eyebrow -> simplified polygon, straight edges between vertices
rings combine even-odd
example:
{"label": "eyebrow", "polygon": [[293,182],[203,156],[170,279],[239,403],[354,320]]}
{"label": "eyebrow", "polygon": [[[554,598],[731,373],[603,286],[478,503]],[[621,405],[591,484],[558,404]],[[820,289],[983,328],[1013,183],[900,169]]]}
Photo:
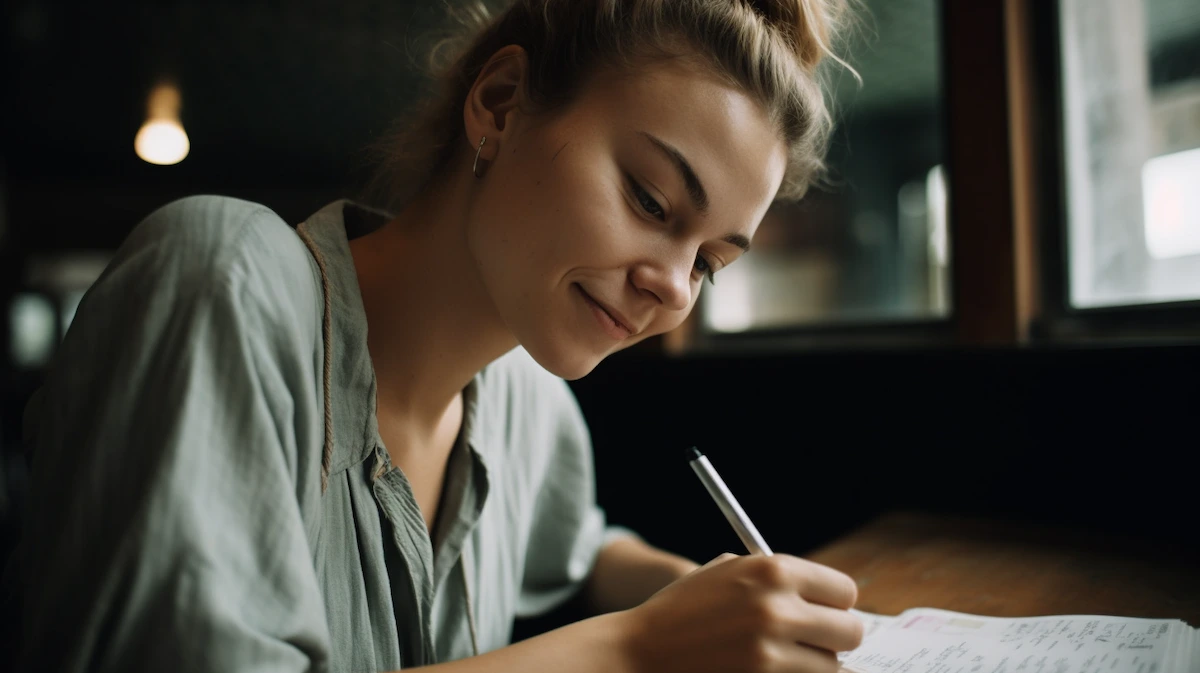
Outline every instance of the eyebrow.
{"label": "eyebrow", "polygon": [[[667,157],[676,168],[684,182],[690,198],[695,208],[703,214],[707,214],[709,206],[709,198],[706,190],[690,164],[678,149],[648,132],[640,131],[641,135],[646,138]],[[750,241],[745,235],[733,233],[725,236],[720,239],[734,245],[746,252],[750,250]]]}
{"label": "eyebrow", "polygon": [[750,240],[744,235],[734,233],[736,234],[729,234],[721,238],[724,241],[730,243],[740,248],[744,252],[748,252],[750,248]]}
{"label": "eyebrow", "polygon": [[677,170],[684,182],[688,193],[694,207],[703,214],[707,214],[709,206],[709,199],[706,190],[688,161],[676,148],[648,132],[642,131],[641,135],[646,138],[670,160]]}

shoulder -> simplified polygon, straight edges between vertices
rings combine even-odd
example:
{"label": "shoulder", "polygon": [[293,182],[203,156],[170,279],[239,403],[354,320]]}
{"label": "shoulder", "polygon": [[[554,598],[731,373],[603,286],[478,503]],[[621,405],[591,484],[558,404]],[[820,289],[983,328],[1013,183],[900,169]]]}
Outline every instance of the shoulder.
{"label": "shoulder", "polygon": [[175,200],[153,211],[136,226],[122,246],[119,256],[153,252],[158,262],[174,264],[183,273],[206,273],[226,277],[235,282],[241,277],[270,276],[282,273],[311,272],[306,249],[292,227],[269,208],[261,204],[225,196],[197,195]]}
{"label": "shoulder", "polygon": [[[152,367],[178,360],[203,349],[249,348],[266,368],[307,368],[320,342],[323,305],[319,277],[305,245],[283,220],[266,207],[232,198],[201,196],[176,200],[150,213],[133,228],[102,273],[84,295],[55,358],[62,377],[94,376],[118,360],[141,375],[155,371]],[[137,353],[157,353],[153,359]],[[66,373],[73,369],[81,370],[78,376]]]}
{"label": "shoulder", "polygon": [[120,286],[149,284],[160,292],[181,298],[219,294],[235,299],[240,304],[253,305],[281,319],[295,319],[297,313],[311,312],[319,305],[317,277],[308,251],[291,226],[267,206],[240,199],[214,195],[196,195],[175,200],[153,211],[133,228],[97,284],[111,283]]}

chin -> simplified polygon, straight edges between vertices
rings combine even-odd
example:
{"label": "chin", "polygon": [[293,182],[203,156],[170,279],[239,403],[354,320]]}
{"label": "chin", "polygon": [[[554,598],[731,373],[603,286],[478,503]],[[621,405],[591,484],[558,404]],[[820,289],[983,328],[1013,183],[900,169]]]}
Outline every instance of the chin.
{"label": "chin", "polygon": [[566,343],[549,344],[544,342],[532,343],[523,341],[522,346],[537,363],[549,372],[560,378],[570,381],[582,378],[591,372],[607,355],[585,350],[574,344]]}

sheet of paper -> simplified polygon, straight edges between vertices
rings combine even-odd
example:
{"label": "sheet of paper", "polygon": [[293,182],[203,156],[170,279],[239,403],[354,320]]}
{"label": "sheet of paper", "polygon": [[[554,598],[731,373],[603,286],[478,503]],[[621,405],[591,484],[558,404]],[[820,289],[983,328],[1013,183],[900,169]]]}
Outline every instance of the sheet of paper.
{"label": "sheet of paper", "polygon": [[[851,607],[850,612],[860,618],[863,622],[864,627],[863,634],[863,644],[874,633],[891,624],[897,617],[866,612],[852,608]],[[843,664],[853,652],[839,652],[838,658]],[[840,671],[847,671],[844,667]]]}
{"label": "sheet of paper", "polygon": [[1095,616],[1059,616],[1012,619],[984,617],[932,609],[913,609],[905,612],[875,630],[859,648],[840,658],[844,670],[863,673],[1108,673],[1115,671],[1134,673],[1167,673],[1168,648],[1192,630],[1181,621]]}
{"label": "sheet of paper", "polygon": [[865,612],[851,608],[850,612],[860,618],[864,624],[864,629],[863,642],[873,633],[895,621],[898,617]]}

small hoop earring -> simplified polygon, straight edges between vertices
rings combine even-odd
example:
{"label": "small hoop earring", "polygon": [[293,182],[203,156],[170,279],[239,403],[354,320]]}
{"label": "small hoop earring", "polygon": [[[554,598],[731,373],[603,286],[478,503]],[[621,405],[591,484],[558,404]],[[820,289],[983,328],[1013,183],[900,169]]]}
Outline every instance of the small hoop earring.
{"label": "small hoop earring", "polygon": [[481,178],[482,176],[478,172],[478,167],[480,154],[486,140],[486,136],[483,136],[479,144],[476,155],[473,167],[473,173],[476,178]]}

